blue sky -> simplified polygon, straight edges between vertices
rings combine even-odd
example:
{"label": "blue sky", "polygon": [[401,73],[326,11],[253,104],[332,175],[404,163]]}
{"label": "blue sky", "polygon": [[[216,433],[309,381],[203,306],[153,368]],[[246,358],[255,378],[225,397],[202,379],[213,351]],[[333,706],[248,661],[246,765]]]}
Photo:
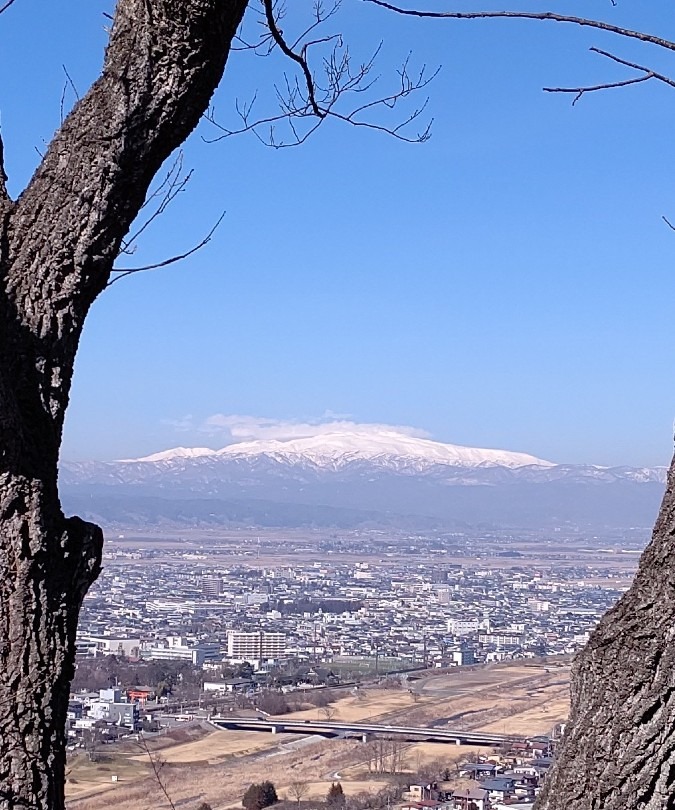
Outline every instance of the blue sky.
{"label": "blue sky", "polygon": [[[428,92],[434,134],[426,145],[403,144],[380,134],[329,122],[300,148],[274,151],[247,135],[209,145],[201,137],[215,134],[206,122],[185,147],[185,165],[195,170],[188,189],[147,235],[132,262],[158,261],[199,241],[224,209],[227,215],[210,245],[179,266],[119,281],[94,304],[80,350],[64,442],[64,457],[109,458],[142,455],[180,444],[222,446],[230,435],[222,425],[316,423],[334,420],[411,426],[445,442],[525,451],[556,461],[613,464],[661,464],[669,462],[675,413],[675,324],[675,235],[660,218],[675,217],[675,91],[655,83],[586,96],[573,108],[568,97],[543,93],[541,87],[625,79],[627,72],[587,51],[593,44],[675,74],[675,56],[573,27],[541,23],[416,21],[395,16],[357,0],[347,0],[330,30],[342,30],[360,59],[383,40],[378,71],[384,84],[411,49],[414,65],[443,66]],[[81,93],[96,76],[105,43],[104,16],[113,3],[96,0],[18,0],[0,19],[0,108],[11,191],[20,192],[58,121],[65,66]],[[214,103],[218,117],[231,120],[235,98],[247,99],[258,88],[263,109],[271,84],[289,64],[234,53]],[[675,23],[668,2],[557,3],[556,11],[590,14],[675,39]]]}

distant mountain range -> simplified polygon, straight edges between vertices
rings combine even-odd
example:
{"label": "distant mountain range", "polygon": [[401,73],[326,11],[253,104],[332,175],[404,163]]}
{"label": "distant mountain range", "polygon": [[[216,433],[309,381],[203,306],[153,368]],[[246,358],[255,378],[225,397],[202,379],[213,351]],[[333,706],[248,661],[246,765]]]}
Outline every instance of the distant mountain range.
{"label": "distant mountain range", "polygon": [[523,453],[462,447],[413,437],[390,430],[331,433],[288,441],[255,441],[231,445],[217,451],[206,448],[177,448],[142,458],[110,462],[64,462],[61,466],[60,487],[66,508],[88,518],[121,526],[310,526],[345,528],[368,527],[419,529],[437,529],[475,526],[538,528],[571,525],[592,528],[651,527],[664,489],[667,469],[555,464]]}

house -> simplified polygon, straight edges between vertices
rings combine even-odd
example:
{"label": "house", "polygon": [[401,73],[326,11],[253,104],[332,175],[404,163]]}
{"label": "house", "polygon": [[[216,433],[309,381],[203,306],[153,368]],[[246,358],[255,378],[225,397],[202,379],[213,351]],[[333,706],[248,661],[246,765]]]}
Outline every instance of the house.
{"label": "house", "polygon": [[551,740],[545,736],[537,736],[529,739],[529,743],[532,754],[536,757],[545,757],[550,754],[551,748]]}
{"label": "house", "polygon": [[487,791],[490,801],[498,800],[502,801],[515,794],[515,783],[514,779],[506,777],[497,777],[491,779],[480,781],[480,787]]}
{"label": "house", "polygon": [[456,788],[456,783],[452,780],[443,780],[434,784],[437,792],[437,797],[439,800],[447,802],[451,800],[452,794]]}
{"label": "house", "polygon": [[67,714],[67,719],[73,721],[81,719],[83,717],[84,709],[82,701],[73,700],[69,700]]}
{"label": "house", "polygon": [[450,805],[455,810],[488,810],[489,806],[488,792],[481,788],[469,788],[467,789],[460,789],[453,792]]}
{"label": "house", "polygon": [[531,761],[531,765],[535,770],[539,774],[547,772],[553,763],[553,757],[539,757],[541,758],[536,758]]}
{"label": "house", "polygon": [[[436,800],[426,799],[428,800],[410,801],[400,806],[400,810],[438,810],[443,807],[443,803]],[[484,810],[481,807],[480,810]]]}
{"label": "house", "polygon": [[102,700],[91,704],[90,717],[96,721],[103,720],[110,724],[117,724],[135,730],[140,726],[140,720],[138,704],[121,702],[106,701]]}
{"label": "house", "polygon": [[438,792],[433,784],[410,784],[403,797],[413,802],[421,802],[425,800],[437,800],[439,797]]}
{"label": "house", "polygon": [[459,775],[474,779],[489,778],[494,778],[501,769],[496,763],[488,762],[483,763],[465,763],[459,767]]}
{"label": "house", "polygon": [[204,681],[203,686],[204,692],[218,692],[222,693],[226,692],[230,693],[245,692],[251,689],[252,685],[251,679],[238,677],[214,681]]}

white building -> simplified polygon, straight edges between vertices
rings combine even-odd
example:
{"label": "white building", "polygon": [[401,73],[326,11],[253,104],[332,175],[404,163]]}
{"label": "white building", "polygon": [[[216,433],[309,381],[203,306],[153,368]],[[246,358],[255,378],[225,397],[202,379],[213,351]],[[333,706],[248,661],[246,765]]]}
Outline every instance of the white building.
{"label": "white building", "polygon": [[227,651],[228,657],[232,659],[252,662],[274,660],[284,657],[286,646],[286,633],[257,631],[252,632],[234,631],[229,631],[227,635],[228,646]]}
{"label": "white building", "polygon": [[489,631],[490,628],[489,619],[480,619],[476,618],[470,619],[464,619],[452,618],[447,620],[447,630],[455,636],[461,636],[470,635],[481,630]]}
{"label": "white building", "polygon": [[77,654],[81,657],[93,657],[111,655],[125,656],[132,658],[138,658],[141,643],[140,638],[97,636],[78,636],[76,639],[76,646]]}

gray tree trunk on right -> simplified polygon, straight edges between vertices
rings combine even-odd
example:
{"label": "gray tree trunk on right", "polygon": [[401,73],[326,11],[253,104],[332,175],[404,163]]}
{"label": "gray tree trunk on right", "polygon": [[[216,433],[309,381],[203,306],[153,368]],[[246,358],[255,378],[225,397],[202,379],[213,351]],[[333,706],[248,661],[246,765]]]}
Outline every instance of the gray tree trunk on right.
{"label": "gray tree trunk on right", "polygon": [[607,612],[574,662],[571,689],[572,706],[568,726],[554,768],[536,805],[536,810],[664,810],[675,807],[675,462],[670,468],[666,491],[650,544],[643,554],[632,586],[614,607]]}

